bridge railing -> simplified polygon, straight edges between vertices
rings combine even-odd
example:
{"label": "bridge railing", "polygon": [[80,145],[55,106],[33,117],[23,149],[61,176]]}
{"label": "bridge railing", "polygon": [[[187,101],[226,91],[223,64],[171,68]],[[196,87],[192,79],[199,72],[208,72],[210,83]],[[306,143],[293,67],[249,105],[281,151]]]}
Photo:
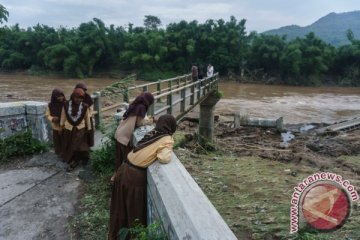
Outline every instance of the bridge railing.
{"label": "bridge railing", "polygon": [[[130,97],[132,92],[138,92],[139,90],[142,92],[149,91],[155,96],[155,103],[150,107],[149,112],[150,115],[159,115],[165,112],[169,114],[176,114],[178,120],[191,110],[211,91],[215,88],[217,89],[218,77],[218,73],[216,73],[210,77],[206,77],[195,82],[192,82],[191,74],[188,74],[172,78],[129,87],[124,91],[123,98],[123,102],[129,103],[135,99]],[[107,107],[101,108],[101,92],[95,92],[92,96],[94,103],[94,108],[93,115],[95,123],[95,126],[99,126],[101,121],[101,113],[107,111],[114,109],[120,106],[123,103],[117,103]]]}
{"label": "bridge railing", "polygon": [[[218,88],[218,72],[212,76],[201,79],[195,82],[191,82],[185,85],[178,87],[174,89],[167,89],[167,91],[155,96],[156,100],[166,97],[166,105],[158,108],[157,109],[156,105],[160,105],[158,100],[154,103],[150,108],[149,113],[151,115],[158,115],[166,111],[166,113],[171,114],[177,113],[175,118],[179,119],[192,109],[211,91]],[[180,105],[179,109],[175,109],[175,106]]]}
{"label": "bridge railing", "polygon": [[[179,77],[160,81],[156,83],[143,84],[129,88],[129,91],[142,88],[142,91],[149,91],[149,86],[156,84],[157,86],[157,91],[153,92],[151,91],[155,99],[155,103],[150,107],[149,112],[150,115],[158,115],[164,112],[171,114],[175,114],[174,107],[180,104],[180,106],[177,117],[178,119],[180,118],[189,111],[211,91],[215,88],[217,89],[218,77],[218,73],[216,73],[212,76],[201,79],[193,83],[191,79],[191,74],[186,75]],[[168,83],[168,86],[165,88],[161,88],[161,83]],[[165,105],[162,101],[163,98],[167,98],[166,99]],[[176,93],[178,96],[174,97]]]}
{"label": "bridge railing", "polygon": [[[164,80],[159,80],[155,82],[152,82],[129,87],[128,88],[124,90],[123,97],[123,102],[130,103],[133,99],[132,97],[130,100],[131,92],[135,92],[137,90],[141,90],[141,92],[149,91],[156,96],[156,95],[160,95],[161,93],[165,92],[174,87],[180,87],[185,85],[189,82],[191,82],[191,74],[188,74]],[[101,112],[105,112],[116,108],[122,105],[122,103],[118,103],[102,108],[94,106],[94,114],[96,115]],[[94,93],[92,97],[95,103],[95,99],[100,97],[99,92],[97,97]],[[161,98],[158,98],[157,102],[161,102]]]}
{"label": "bridge railing", "polygon": [[[189,82],[191,82],[191,74],[184,74],[186,75],[179,76],[172,78],[163,80],[159,80],[155,82],[152,82],[135,86],[130,87],[126,90],[128,94],[124,94],[124,102],[129,102],[129,92],[133,90],[140,89],[142,89],[142,92],[149,91],[155,96],[167,91],[171,90],[174,87],[180,87],[187,84]],[[153,91],[154,88],[156,88],[156,91]],[[164,87],[164,84],[168,86]]]}

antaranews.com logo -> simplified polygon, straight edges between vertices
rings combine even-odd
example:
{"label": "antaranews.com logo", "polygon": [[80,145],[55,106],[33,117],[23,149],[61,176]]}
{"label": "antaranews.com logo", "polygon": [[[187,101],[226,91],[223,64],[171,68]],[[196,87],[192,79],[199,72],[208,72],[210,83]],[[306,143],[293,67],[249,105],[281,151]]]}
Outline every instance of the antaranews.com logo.
{"label": "antaranews.com logo", "polygon": [[290,217],[290,233],[296,233],[299,228],[300,219],[315,229],[326,231],[334,230],[340,228],[346,221],[350,213],[351,207],[351,202],[357,201],[359,197],[358,193],[353,185],[351,185],[349,181],[344,179],[340,175],[328,172],[319,172],[321,173],[316,173],[306,178],[295,187],[292,195]]}

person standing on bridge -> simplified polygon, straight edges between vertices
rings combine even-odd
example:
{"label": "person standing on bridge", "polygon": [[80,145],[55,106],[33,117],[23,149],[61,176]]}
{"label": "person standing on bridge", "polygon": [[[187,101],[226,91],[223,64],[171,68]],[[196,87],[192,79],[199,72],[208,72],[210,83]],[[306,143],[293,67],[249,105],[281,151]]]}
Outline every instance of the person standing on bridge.
{"label": "person standing on bridge", "polygon": [[149,92],[144,92],[136,97],[134,101],[130,104],[127,110],[124,114],[122,119],[115,133],[116,144],[115,165],[115,172],[111,178],[111,182],[113,183],[116,171],[120,166],[127,158],[128,153],[132,150],[132,146],[131,141],[132,135],[136,127],[153,124],[155,118],[147,118],[147,112],[149,108],[154,102],[154,96]]}
{"label": "person standing on bridge", "polygon": [[46,111],[45,115],[50,122],[53,130],[53,141],[54,149],[56,154],[59,155],[61,154],[62,146],[62,137],[61,135],[62,129],[60,125],[60,121],[61,113],[63,107],[66,99],[64,93],[60,90],[56,88],[52,91],[51,100]]}
{"label": "person standing on bridge", "polygon": [[[147,167],[157,160],[161,163],[165,164],[170,162],[174,141],[172,137],[176,130],[177,124],[176,120],[172,115],[166,114],[159,117],[156,123],[155,129],[149,132],[140,140],[135,148],[128,154],[128,158],[120,167],[117,171],[115,177],[111,200],[109,234],[108,239],[112,240],[116,240],[120,229],[132,227],[136,221],[145,226],[147,225]],[[127,239],[131,238],[127,235]]]}
{"label": "person standing on bridge", "polygon": [[207,77],[212,77],[213,75],[214,70],[213,66],[209,63],[208,67],[207,68]]}
{"label": "person standing on bridge", "polygon": [[85,83],[78,83],[77,85],[76,83],[75,89],[78,88],[82,88],[85,93],[83,104],[87,106],[89,110],[90,119],[91,123],[91,128],[92,128],[87,134],[88,143],[90,147],[94,146],[94,121],[92,116],[93,114],[93,105],[94,103],[91,97],[87,92],[87,85],[86,87]]}
{"label": "person standing on bridge", "polygon": [[198,67],[198,79],[203,79],[204,77],[204,66],[201,64],[199,64]]}
{"label": "person standing on bridge", "polygon": [[194,62],[192,65],[191,71],[192,77],[192,81],[194,82],[198,81],[198,68]]}
{"label": "person standing on bridge", "polygon": [[72,170],[79,164],[81,160],[86,163],[89,158],[89,151],[90,149],[87,138],[87,132],[91,130],[90,114],[89,109],[83,102],[85,97],[85,92],[80,88],[75,88],[71,96],[70,100],[65,103],[61,113],[60,126],[64,128],[63,135],[63,145],[62,156],[65,162],[69,164],[68,170]]}

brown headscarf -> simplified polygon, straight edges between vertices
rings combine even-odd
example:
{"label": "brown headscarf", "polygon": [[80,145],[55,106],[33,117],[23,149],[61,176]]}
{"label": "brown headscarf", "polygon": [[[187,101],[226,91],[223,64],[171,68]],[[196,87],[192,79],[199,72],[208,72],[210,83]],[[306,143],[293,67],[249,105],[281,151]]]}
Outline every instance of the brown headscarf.
{"label": "brown headscarf", "polygon": [[74,100],[74,97],[77,97],[84,98],[85,94],[85,91],[83,89],[79,88],[75,88],[72,94],[71,95],[71,100]]}
{"label": "brown headscarf", "polygon": [[129,118],[127,117],[131,116],[139,116],[144,118],[147,112],[149,107],[154,103],[154,96],[149,92],[143,92],[143,93],[136,97],[134,101],[129,105],[129,107],[125,113],[124,112],[123,119]]}
{"label": "brown headscarf", "polygon": [[84,117],[87,109],[87,108],[88,107],[83,104],[82,110],[80,114],[80,117],[75,121],[74,122],[73,117],[77,116],[80,110],[80,104],[76,104],[74,100],[75,97],[83,98],[84,99],[85,94],[84,90],[80,88],[76,88],[71,95],[70,99],[71,101],[71,112],[70,116],[68,111],[70,106],[70,101],[66,102],[64,106],[67,119],[73,126],[76,126],[80,124]]}
{"label": "brown headscarf", "polygon": [[83,89],[85,93],[84,100],[83,102],[86,104],[87,104],[88,107],[92,106],[94,102],[93,101],[90,95],[86,92],[87,90],[87,85],[86,87],[85,83],[78,83],[77,85],[76,83],[75,89],[78,88]]}
{"label": "brown headscarf", "polygon": [[[59,89],[55,88],[52,92],[51,99],[50,103],[48,104],[50,112],[50,115],[53,116],[60,117],[61,115],[62,107],[64,106],[65,100],[65,96],[63,92]],[[64,96],[64,101],[62,102],[60,102],[56,99],[60,96]]]}
{"label": "brown headscarf", "polygon": [[176,130],[177,124],[176,120],[173,116],[169,114],[164,114],[166,115],[159,116],[161,117],[157,120],[155,129],[154,129],[146,134],[145,135],[142,140],[139,141],[137,145],[133,150],[133,152],[139,151],[141,149],[153,143],[161,138],[165,136],[170,136],[174,134]]}
{"label": "brown headscarf", "polygon": [[85,83],[78,83],[77,85],[76,83],[75,89],[78,88],[80,88],[84,90],[85,91],[87,91],[87,85],[86,87]]}

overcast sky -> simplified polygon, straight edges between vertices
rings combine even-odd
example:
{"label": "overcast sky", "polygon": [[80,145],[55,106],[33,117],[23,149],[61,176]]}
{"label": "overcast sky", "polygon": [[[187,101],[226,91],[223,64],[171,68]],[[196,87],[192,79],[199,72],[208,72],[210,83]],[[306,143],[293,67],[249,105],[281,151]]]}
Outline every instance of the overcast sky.
{"label": "overcast sky", "polygon": [[39,23],[57,28],[58,26],[70,27],[77,27],[81,23],[90,21],[95,17],[104,21],[107,26],[111,24],[118,26],[126,26],[129,22],[137,26],[142,26],[145,15],[153,15],[160,18],[164,26],[173,22],[197,20],[202,23],[209,19],[220,19],[229,20],[231,15],[235,16],[237,20],[246,19],[246,27],[247,31],[255,31],[260,32],[293,24],[304,26],[309,25],[321,17],[331,12],[337,13],[360,10],[360,0],[229,0],[225,1],[215,0],[132,0],[38,0],[2,0],[1,3],[10,13],[7,25],[13,25],[18,22],[22,29]]}

